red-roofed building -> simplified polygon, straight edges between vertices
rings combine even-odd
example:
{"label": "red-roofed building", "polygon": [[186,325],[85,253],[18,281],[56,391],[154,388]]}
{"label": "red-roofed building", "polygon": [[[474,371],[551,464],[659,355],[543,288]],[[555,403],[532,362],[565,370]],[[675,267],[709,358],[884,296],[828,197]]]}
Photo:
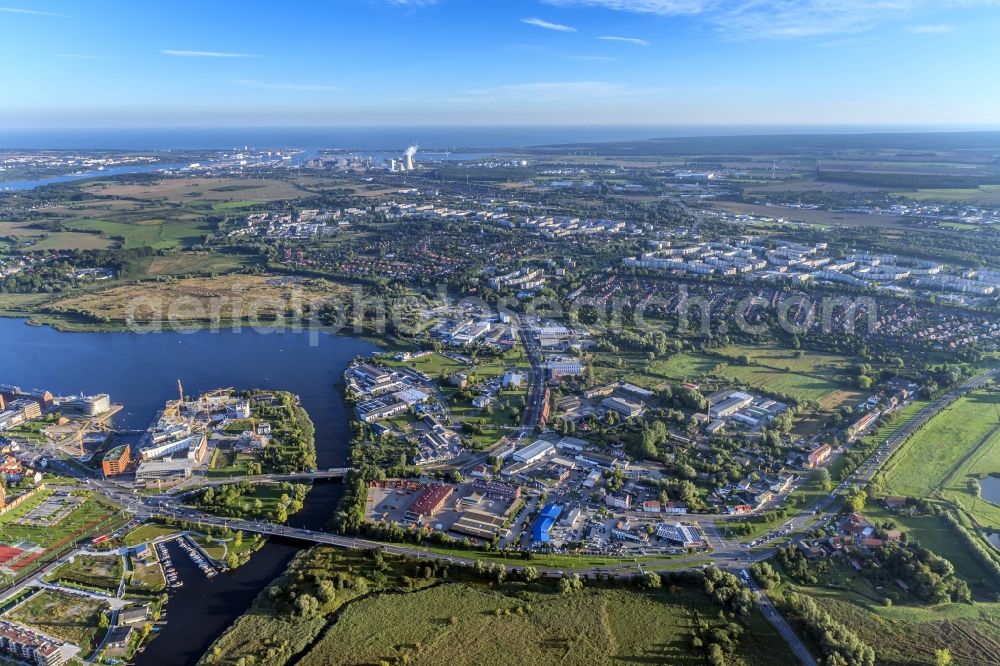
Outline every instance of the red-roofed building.
{"label": "red-roofed building", "polygon": [[412,503],[409,512],[419,516],[433,516],[442,508],[447,500],[454,492],[454,487],[446,484],[431,484],[418,494]]}
{"label": "red-roofed building", "polygon": [[821,464],[827,460],[831,453],[831,448],[829,444],[823,444],[818,447],[809,453],[807,458],[808,462],[808,467],[812,468]]}

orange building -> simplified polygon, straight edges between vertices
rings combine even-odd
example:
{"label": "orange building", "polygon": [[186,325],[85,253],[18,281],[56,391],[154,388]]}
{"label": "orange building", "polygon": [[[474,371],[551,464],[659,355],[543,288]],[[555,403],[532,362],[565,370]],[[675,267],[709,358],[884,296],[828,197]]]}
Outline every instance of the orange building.
{"label": "orange building", "polygon": [[102,461],[102,466],[103,472],[106,477],[119,475],[125,472],[131,460],[129,445],[125,444],[114,448],[107,452]]}

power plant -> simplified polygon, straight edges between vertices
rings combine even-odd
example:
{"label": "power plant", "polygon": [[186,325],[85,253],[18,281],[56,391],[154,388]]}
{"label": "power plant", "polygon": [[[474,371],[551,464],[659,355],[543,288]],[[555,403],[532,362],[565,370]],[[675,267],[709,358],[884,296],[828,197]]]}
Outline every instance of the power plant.
{"label": "power plant", "polygon": [[405,150],[401,161],[399,161],[395,158],[390,158],[390,172],[402,172],[413,171],[415,168],[413,158],[419,148],[413,144]]}

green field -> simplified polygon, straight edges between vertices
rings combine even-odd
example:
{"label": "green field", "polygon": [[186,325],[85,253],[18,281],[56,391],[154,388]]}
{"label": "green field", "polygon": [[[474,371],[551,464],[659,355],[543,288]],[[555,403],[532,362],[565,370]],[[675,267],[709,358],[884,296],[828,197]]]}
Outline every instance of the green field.
{"label": "green field", "polygon": [[125,248],[150,247],[157,249],[168,249],[188,246],[201,241],[202,237],[214,230],[208,223],[192,221],[178,222],[167,222],[152,220],[135,223],[128,223],[96,219],[80,219],[66,223],[66,228],[88,231],[98,231],[107,237],[124,239]]}
{"label": "green field", "polygon": [[835,354],[829,354],[813,351],[796,350],[769,345],[731,345],[713,351],[718,354],[733,359],[737,359],[744,355],[748,356],[755,364],[780,370],[801,373],[827,373],[831,371],[843,371],[853,361],[848,357]]}
{"label": "green field", "polygon": [[267,203],[261,200],[236,200],[232,201],[216,202],[212,204],[212,210],[217,211],[237,210],[243,208],[256,206]]}
{"label": "green field", "polygon": [[155,523],[149,523],[140,526],[128,533],[124,538],[125,544],[129,546],[133,546],[178,533],[178,528],[174,526],[168,526]]}
{"label": "green field", "polygon": [[887,493],[914,497],[930,497],[963,463],[964,459],[982,444],[994,443],[998,424],[997,406],[1000,393],[979,391],[960,398],[933,418],[914,434],[890,464],[885,475]]}
{"label": "green field", "polygon": [[[405,653],[417,664],[586,664],[591,665],[637,663],[705,664],[704,656],[691,648],[689,632],[697,613],[714,616],[717,611],[700,592],[687,591],[658,595],[619,590],[587,590],[571,596],[539,595],[533,598],[528,611],[524,599],[462,584],[449,584],[403,595],[383,595],[354,602],[300,662],[305,666],[370,663],[404,658]],[[729,664],[794,664],[782,640],[760,616],[750,618],[752,638],[744,638]]]}
{"label": "green field", "polygon": [[[844,392],[843,386],[835,379],[836,374],[824,365],[831,362],[838,371],[842,366],[843,358],[823,355],[821,361],[810,360],[807,355],[800,359],[789,356],[793,353],[765,348],[760,365],[740,365],[730,363],[723,359],[700,354],[688,353],[677,354],[663,361],[654,361],[647,366],[646,373],[672,382],[693,381],[709,377],[803,400],[813,400],[824,402],[832,396],[838,398],[835,405],[830,405],[831,410],[851,396],[839,394]],[[755,359],[756,348],[733,348],[726,349],[740,352],[734,354],[734,358],[744,353]],[[784,370],[787,365],[805,369],[815,374]],[[774,368],[765,363],[775,363]]]}
{"label": "green field", "polygon": [[936,201],[962,203],[1000,204],[1000,185],[982,185],[977,188],[959,189],[920,189],[915,191],[899,192],[894,194],[918,201]]}

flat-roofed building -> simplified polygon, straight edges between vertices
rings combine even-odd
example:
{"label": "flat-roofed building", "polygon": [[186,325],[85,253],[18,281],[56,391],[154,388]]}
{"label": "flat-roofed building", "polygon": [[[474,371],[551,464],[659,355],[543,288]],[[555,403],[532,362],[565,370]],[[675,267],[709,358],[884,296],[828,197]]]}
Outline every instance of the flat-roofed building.
{"label": "flat-roofed building", "polygon": [[145,483],[180,480],[191,476],[193,469],[193,461],[187,458],[169,459],[142,460],[136,470],[136,483]]}
{"label": "flat-roofed building", "polygon": [[513,455],[513,460],[529,464],[538,461],[554,452],[556,446],[552,443],[544,440],[536,440],[535,442],[517,451]]}
{"label": "flat-roofed building", "polygon": [[93,396],[89,396],[81,395],[68,398],[64,398],[59,401],[59,405],[60,409],[78,412],[86,416],[95,416],[101,414],[110,410],[110,398],[108,394],[98,394]]}
{"label": "flat-roofed building", "polygon": [[115,476],[124,473],[131,460],[131,452],[129,444],[123,444],[108,451],[102,459],[102,471],[106,477]]}
{"label": "flat-roofed building", "polygon": [[613,411],[626,418],[638,416],[643,412],[643,404],[630,401],[616,397],[609,397],[602,400],[601,405],[606,408]]}

